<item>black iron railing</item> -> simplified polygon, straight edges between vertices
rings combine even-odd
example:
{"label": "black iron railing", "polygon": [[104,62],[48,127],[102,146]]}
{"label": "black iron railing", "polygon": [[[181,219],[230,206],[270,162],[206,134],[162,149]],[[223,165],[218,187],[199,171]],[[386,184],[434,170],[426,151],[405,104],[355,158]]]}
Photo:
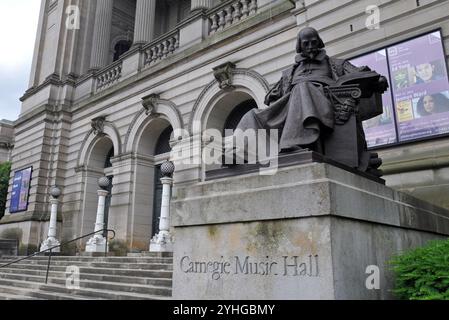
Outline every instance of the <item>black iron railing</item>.
{"label": "black iron railing", "polygon": [[[57,248],[61,248],[61,247],[94,235],[101,233],[105,233],[109,236],[110,231],[113,235],[111,239],[112,240],[114,239],[116,234],[114,230],[107,229],[103,229],[98,231],[90,233],[72,240],[62,243],[59,245],[33,254],[16,260],[0,266],[0,269],[7,267],[20,262],[42,254],[48,254],[48,261],[46,273],[46,277],[45,284],[49,283],[48,282],[49,271],[53,252],[52,251]],[[109,240],[107,235],[104,255],[107,257],[108,251],[108,242]]]}

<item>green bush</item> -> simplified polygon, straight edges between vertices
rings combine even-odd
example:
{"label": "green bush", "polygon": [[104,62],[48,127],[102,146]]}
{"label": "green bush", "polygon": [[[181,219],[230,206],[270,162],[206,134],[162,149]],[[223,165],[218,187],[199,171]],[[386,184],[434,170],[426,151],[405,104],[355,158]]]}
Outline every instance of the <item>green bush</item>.
{"label": "green bush", "polygon": [[3,216],[6,208],[7,192],[8,194],[9,181],[11,169],[11,164],[10,162],[0,163],[0,220]]}
{"label": "green bush", "polygon": [[449,300],[449,240],[444,241],[433,241],[424,247],[415,249],[394,257],[391,262],[396,279],[394,293],[399,299],[418,300]]}
{"label": "green bush", "polygon": [[118,240],[111,240],[109,243],[109,252],[114,253],[115,256],[127,256],[128,251],[128,247],[126,241]]}

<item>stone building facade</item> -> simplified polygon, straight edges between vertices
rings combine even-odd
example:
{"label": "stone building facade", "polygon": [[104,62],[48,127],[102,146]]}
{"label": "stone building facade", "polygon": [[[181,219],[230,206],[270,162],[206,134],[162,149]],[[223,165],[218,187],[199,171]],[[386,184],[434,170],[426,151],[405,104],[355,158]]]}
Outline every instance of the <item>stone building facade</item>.
{"label": "stone building facade", "polygon": [[11,153],[13,148],[14,142],[14,123],[10,121],[6,120],[1,120],[0,123],[0,163],[10,161],[11,157]]}
{"label": "stone building facade", "polygon": [[[375,1],[380,11],[381,28],[372,30],[366,27],[366,9],[373,1],[289,0],[96,0],[42,0],[36,45],[28,90],[23,97],[20,118],[14,123],[15,147],[12,154],[13,172],[32,165],[33,169],[28,211],[9,215],[9,209],[0,223],[0,231],[9,228],[21,228],[24,232],[22,242],[37,245],[44,239],[50,204],[49,191],[55,184],[62,189],[59,222],[61,240],[68,240],[93,231],[96,213],[98,178],[105,175],[113,178],[107,223],[132,250],[147,250],[152,235],[156,232],[159,195],[158,166],[170,157],[170,148],[187,149],[193,146],[199,150],[206,147],[208,139],[201,134],[207,127],[222,130],[240,114],[254,107],[265,109],[264,96],[279,79],[282,71],[293,63],[297,33],[302,27],[311,26],[320,31],[330,57],[351,58],[441,27],[445,47],[449,47],[449,2],[442,0],[401,0]],[[449,208],[449,198],[444,196],[449,192],[449,138],[442,138],[381,149],[388,185]],[[176,163],[175,185],[203,181],[208,167],[200,163],[184,164]],[[170,139],[172,130],[179,133]]]}

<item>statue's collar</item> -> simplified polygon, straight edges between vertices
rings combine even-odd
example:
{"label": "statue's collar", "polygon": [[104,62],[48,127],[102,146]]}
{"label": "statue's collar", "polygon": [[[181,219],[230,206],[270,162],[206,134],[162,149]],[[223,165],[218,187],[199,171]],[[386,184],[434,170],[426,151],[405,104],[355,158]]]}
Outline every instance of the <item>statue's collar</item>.
{"label": "statue's collar", "polygon": [[299,63],[309,60],[313,61],[317,61],[321,62],[327,58],[327,54],[325,50],[323,49],[321,49],[319,53],[315,58],[311,59],[311,58],[307,56],[303,56],[302,54],[297,55],[296,58],[296,62]]}

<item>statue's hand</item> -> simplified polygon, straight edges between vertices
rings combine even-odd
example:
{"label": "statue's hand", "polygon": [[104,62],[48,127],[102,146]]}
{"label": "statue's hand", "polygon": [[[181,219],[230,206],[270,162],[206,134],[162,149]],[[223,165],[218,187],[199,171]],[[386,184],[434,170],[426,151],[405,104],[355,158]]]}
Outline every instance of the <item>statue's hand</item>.
{"label": "statue's hand", "polygon": [[381,76],[379,79],[378,86],[378,92],[380,93],[384,93],[388,90],[389,86],[388,81],[385,76]]}

